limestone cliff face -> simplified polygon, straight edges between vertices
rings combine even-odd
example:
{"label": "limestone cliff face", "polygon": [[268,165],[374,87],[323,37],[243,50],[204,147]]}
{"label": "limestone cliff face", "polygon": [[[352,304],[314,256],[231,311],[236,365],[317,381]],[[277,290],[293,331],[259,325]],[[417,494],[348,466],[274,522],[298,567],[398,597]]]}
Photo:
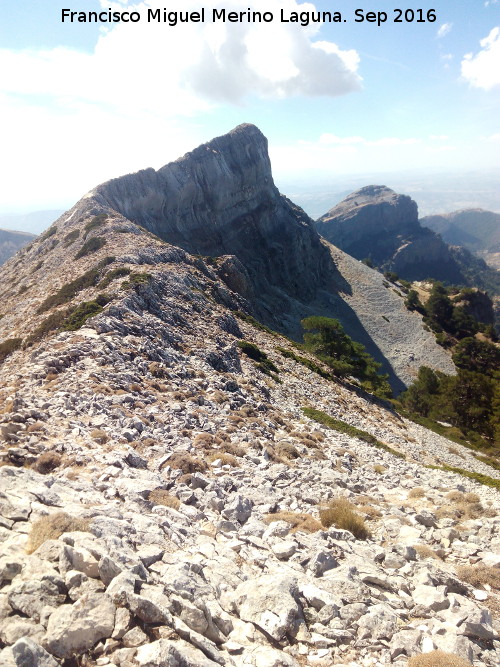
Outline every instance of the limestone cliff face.
{"label": "limestone cliff face", "polygon": [[328,260],[328,254],[321,244],[312,222],[304,212],[281,195],[274,184],[267,149],[267,139],[255,126],[244,123],[228,134],[217,138],[158,170],[149,169],[106,182],[91,193],[97,202],[113,209],[169,242],[195,254],[215,256],[236,255],[256,284],[267,291],[275,287],[296,298],[307,299],[313,296],[322,279],[322,267]]}
{"label": "limestone cliff face", "polygon": [[380,268],[395,271],[405,278],[411,280],[424,279],[430,277],[451,282],[461,282],[463,277],[452,257],[447,246],[437,234],[421,227],[418,220],[418,205],[408,196],[398,194],[386,186],[370,185],[354,192],[316,221],[316,230],[330,242],[358,259],[370,258]]}

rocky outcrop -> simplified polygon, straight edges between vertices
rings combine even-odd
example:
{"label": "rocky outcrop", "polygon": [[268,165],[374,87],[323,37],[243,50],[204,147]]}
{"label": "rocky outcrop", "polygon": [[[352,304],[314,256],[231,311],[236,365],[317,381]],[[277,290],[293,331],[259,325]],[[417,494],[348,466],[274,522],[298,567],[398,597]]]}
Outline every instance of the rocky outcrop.
{"label": "rocky outcrop", "polygon": [[303,211],[280,194],[273,182],[266,138],[254,125],[243,124],[227,134],[199,147],[178,160],[156,171],[150,169],[110,181],[96,188],[90,195],[100,204],[111,208],[172,244],[181,247],[191,253],[208,256],[234,255],[244,266],[261,298],[282,299],[284,295],[303,300],[311,299],[325,282],[329,257],[314,230],[313,223]]}
{"label": "rocky outcrop", "polygon": [[398,194],[384,186],[371,185],[357,190],[316,221],[316,228],[322,236],[335,245],[359,260],[367,258],[381,269],[394,271],[407,280],[421,280],[430,277],[450,283],[464,283],[463,275],[450,253],[448,247],[437,234],[421,227],[418,220],[417,204],[408,196]]}
{"label": "rocky outcrop", "polygon": [[0,265],[3,264],[21,248],[27,244],[35,238],[37,238],[33,235],[28,233],[2,229],[0,229]]}

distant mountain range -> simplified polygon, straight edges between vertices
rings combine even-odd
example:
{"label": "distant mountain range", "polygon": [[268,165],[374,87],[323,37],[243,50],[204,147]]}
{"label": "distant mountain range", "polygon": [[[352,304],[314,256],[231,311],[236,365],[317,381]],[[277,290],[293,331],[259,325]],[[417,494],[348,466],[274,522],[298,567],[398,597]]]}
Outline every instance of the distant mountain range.
{"label": "distant mountain range", "polygon": [[65,211],[61,209],[54,209],[52,210],[41,210],[20,214],[0,214],[0,228],[11,230],[19,230],[34,234],[38,234],[42,232]]}
{"label": "distant mountain range", "polygon": [[500,213],[478,209],[465,209],[446,214],[425,216],[420,221],[421,225],[427,227],[440,234],[444,241],[452,245],[459,245],[469,250],[483,259],[492,267],[500,270]]}
{"label": "distant mountain range", "polygon": [[14,231],[10,230],[0,229],[0,265],[2,264],[15,254],[18,250],[35,238],[35,235],[23,232]]}

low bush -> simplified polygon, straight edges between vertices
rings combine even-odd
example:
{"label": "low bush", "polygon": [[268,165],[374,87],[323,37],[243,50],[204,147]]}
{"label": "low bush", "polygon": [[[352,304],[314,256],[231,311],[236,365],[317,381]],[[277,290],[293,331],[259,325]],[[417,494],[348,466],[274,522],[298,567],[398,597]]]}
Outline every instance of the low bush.
{"label": "low bush", "polygon": [[156,505],[161,505],[172,508],[177,510],[180,506],[181,502],[177,497],[171,494],[167,491],[163,489],[155,489],[148,494],[148,500]]}
{"label": "low bush", "polygon": [[268,358],[266,353],[262,351],[253,343],[244,340],[237,342],[237,346],[241,349],[244,354],[253,360],[257,362],[257,367],[264,373],[272,377],[273,377],[273,373],[278,374],[279,370],[275,364]]}
{"label": "low bush", "polygon": [[408,495],[409,498],[423,498],[425,495],[425,490],[421,487],[416,487],[412,489],[411,489]]}
{"label": "low bush", "polygon": [[466,565],[457,567],[456,571],[458,578],[476,588],[488,585],[495,589],[500,589],[500,569],[480,564],[478,565]]}
{"label": "low bush", "polygon": [[13,338],[3,341],[0,345],[0,363],[2,363],[8,356],[21,347],[23,340],[20,338]]}
{"label": "low bush", "polygon": [[57,512],[57,513],[45,516],[39,519],[32,524],[29,536],[27,548],[27,553],[32,553],[47,540],[56,539],[66,532],[80,531],[85,532],[89,532],[89,521],[84,519],[73,517],[64,512]]}
{"label": "low bush", "polygon": [[429,558],[440,560],[439,555],[432,549],[426,545],[418,544],[413,546],[420,558],[424,559]]}
{"label": "low bush", "polygon": [[281,511],[275,513],[269,514],[264,517],[264,522],[268,524],[277,521],[283,521],[292,525],[293,527],[291,531],[292,533],[299,532],[313,533],[322,529],[322,524],[311,515],[306,513],[299,513],[288,511]]}
{"label": "low bush", "polygon": [[103,311],[103,306],[109,302],[109,298],[104,295],[98,295],[94,301],[83,302],[77,306],[65,320],[61,327],[61,330],[74,331],[82,327],[89,318],[98,314]]}
{"label": "low bush", "polygon": [[290,443],[286,442],[280,442],[275,446],[275,451],[278,457],[282,457],[289,460],[300,458],[300,454],[296,447]]}
{"label": "low bush", "polygon": [[218,450],[214,450],[207,455],[207,460],[211,463],[217,460],[220,460],[222,465],[228,465],[232,467],[238,467],[238,462],[236,457],[231,454]]}
{"label": "low bush", "polygon": [[412,656],[408,661],[408,667],[473,667],[470,662],[456,655],[439,650],[435,650],[428,653]]}
{"label": "low bush", "polygon": [[176,452],[165,463],[174,469],[180,469],[185,474],[191,474],[197,472],[202,472],[206,470],[207,466],[205,462],[197,458],[192,456],[186,452]]}
{"label": "low bush", "polygon": [[66,304],[74,298],[80,291],[93,286],[97,283],[100,271],[103,267],[101,261],[96,267],[86,272],[77,278],[61,287],[55,294],[46,298],[38,308],[36,312],[40,314],[49,310],[54,307]]}
{"label": "low bush", "polygon": [[53,225],[42,235],[39,238],[39,242],[43,242],[51,237],[56,234],[58,230],[56,225]]}
{"label": "low bush", "polygon": [[102,445],[106,443],[109,439],[109,437],[107,433],[101,429],[93,429],[90,434],[90,435],[97,443]]}
{"label": "low bush", "polygon": [[76,255],[74,259],[77,260],[86,256],[92,253],[96,252],[106,245],[107,242],[105,238],[101,237],[93,237],[84,243],[82,247]]}
{"label": "low bush", "polygon": [[66,234],[63,240],[64,247],[68,247],[73,243],[74,243],[77,238],[79,238],[80,234],[80,229],[76,229]]}
{"label": "low bush", "polygon": [[88,222],[86,224],[84,228],[84,240],[88,235],[89,233],[95,229],[100,228],[106,221],[108,216],[104,212],[95,216]]}
{"label": "low bush", "polygon": [[128,279],[121,284],[121,289],[130,289],[139,285],[148,283],[152,277],[152,275],[148,273],[141,273],[137,272],[135,273],[131,273]]}
{"label": "low bush", "polygon": [[104,277],[98,285],[98,289],[104,289],[110,285],[115,279],[129,275],[132,271],[126,267],[120,267],[108,271]]}
{"label": "low bush", "polygon": [[370,536],[370,532],[365,524],[364,518],[355,512],[355,508],[347,499],[338,497],[332,500],[328,506],[320,509],[319,514],[322,525],[327,528],[333,525],[340,529],[347,530],[359,539],[365,540]]}
{"label": "low bush", "polygon": [[48,474],[52,472],[60,466],[62,458],[58,453],[51,451],[47,451],[38,456],[36,461],[33,467],[38,472],[42,474]]}
{"label": "low bush", "polygon": [[313,408],[305,407],[301,409],[306,416],[329,428],[364,441],[386,451],[399,458],[405,458],[405,455],[380,441],[374,436],[345,422],[338,420],[323,412]]}

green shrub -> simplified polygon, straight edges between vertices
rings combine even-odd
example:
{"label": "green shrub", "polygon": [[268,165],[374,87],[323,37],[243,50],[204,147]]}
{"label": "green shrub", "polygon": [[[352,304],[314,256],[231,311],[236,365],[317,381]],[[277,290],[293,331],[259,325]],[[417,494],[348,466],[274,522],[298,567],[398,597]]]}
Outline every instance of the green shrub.
{"label": "green shrub", "polygon": [[40,324],[26,340],[26,344],[29,345],[41,340],[48,334],[53,331],[60,329],[64,322],[67,316],[71,313],[73,309],[56,310],[52,313]]}
{"label": "green shrub", "polygon": [[86,241],[80,250],[75,256],[75,261],[90,254],[96,252],[107,244],[106,239],[102,237],[93,237]]}
{"label": "green shrub", "polygon": [[301,409],[306,416],[329,428],[356,438],[373,445],[378,448],[386,451],[399,458],[405,458],[405,455],[380,441],[373,435],[344,422],[336,419],[321,411],[313,408],[305,407]]}
{"label": "green shrub", "polygon": [[483,474],[469,471],[464,469],[454,467],[446,465],[428,465],[425,467],[432,469],[436,469],[455,473],[474,480],[483,485],[498,489],[500,489],[500,479],[493,478]]}
{"label": "green shrub", "polygon": [[130,274],[131,270],[126,267],[118,267],[107,272],[104,277],[98,285],[99,289],[104,289],[110,285],[116,278],[123,277]]}
{"label": "green shrub", "polygon": [[233,311],[235,316],[241,320],[253,326],[258,329],[267,333],[273,336],[278,336],[277,332],[271,329],[257,320],[251,316],[241,311]]}
{"label": "green shrub", "polygon": [[100,228],[106,221],[108,217],[106,214],[102,213],[93,217],[90,221],[86,223],[84,230],[84,235],[83,237],[85,240],[89,233],[95,229]]}
{"label": "green shrub", "polygon": [[0,344],[0,363],[2,363],[6,358],[8,356],[20,348],[23,342],[21,338],[12,338],[4,341]]}
{"label": "green shrub", "polygon": [[97,284],[100,272],[103,268],[113,262],[116,258],[112,257],[107,257],[98,263],[96,267],[86,272],[77,278],[63,286],[56,294],[46,298],[38,308],[36,313],[40,314],[52,308],[69,302],[81,291]]}
{"label": "green shrub", "polygon": [[74,331],[82,327],[89,318],[98,314],[103,311],[103,306],[109,302],[109,297],[100,294],[95,300],[84,302],[77,306],[65,320],[61,327],[62,330]]}
{"label": "green shrub", "polygon": [[370,532],[365,524],[364,518],[355,512],[355,508],[347,499],[338,497],[332,500],[328,506],[319,510],[319,514],[322,525],[327,528],[333,525],[340,529],[347,530],[359,539],[365,540],[370,536]]}
{"label": "green shrub", "polygon": [[56,225],[52,225],[42,236],[40,236],[38,241],[43,242],[51,237],[56,234],[58,230]]}
{"label": "green shrub", "polygon": [[63,239],[64,247],[68,247],[78,238],[80,234],[80,230],[79,229],[75,229],[67,234]]}
{"label": "green shrub", "polygon": [[274,378],[272,373],[278,374],[279,370],[275,364],[268,358],[266,353],[262,351],[253,343],[246,341],[238,341],[237,345],[246,356],[257,362],[256,366],[264,373]]}
{"label": "green shrub", "polygon": [[333,380],[334,378],[333,374],[328,373],[316,364],[310,360],[297,354],[287,349],[279,346],[276,348],[285,358],[289,358],[302,365],[314,372],[325,379],[329,380]]}
{"label": "green shrub", "polygon": [[129,279],[125,281],[121,284],[121,289],[130,289],[136,286],[143,284],[147,284],[152,277],[152,275],[148,273],[141,273],[138,272],[134,273],[130,273]]}
{"label": "green shrub", "polygon": [[340,377],[353,376],[362,382],[364,388],[375,393],[381,397],[392,397],[392,392],[387,375],[379,375],[378,371],[383,366],[368,353],[363,345],[351,339],[345,332],[339,320],[318,316],[307,318],[301,321],[304,332],[304,340],[305,348],[332,369],[333,373]]}

